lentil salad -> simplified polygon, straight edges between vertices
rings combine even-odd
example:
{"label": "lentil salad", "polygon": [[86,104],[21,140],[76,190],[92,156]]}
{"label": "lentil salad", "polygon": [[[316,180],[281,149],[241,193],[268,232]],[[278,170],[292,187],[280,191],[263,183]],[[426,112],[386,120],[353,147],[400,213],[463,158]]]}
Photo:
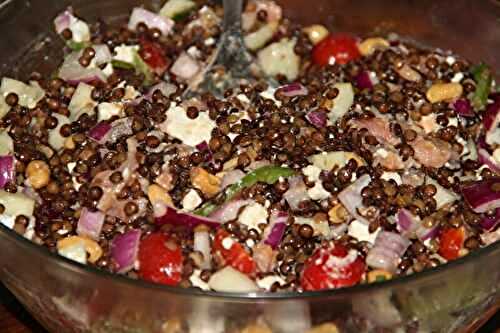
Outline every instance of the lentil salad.
{"label": "lentil salad", "polygon": [[314,290],[344,287],[417,272],[445,263],[497,240],[497,123],[499,107],[490,71],[485,65],[474,66],[459,56],[437,50],[423,50],[392,36],[358,39],[345,34],[331,34],[322,26],[298,27],[282,18],[280,7],[265,1],[250,2],[244,14],[245,42],[255,54],[257,63],[266,75],[275,76],[283,85],[275,90],[263,83],[229,89],[222,98],[203,94],[199,99],[182,100],[182,92],[201,75],[216,47],[221,11],[215,5],[180,1],[186,7],[179,13],[170,0],[158,15],[140,8],[134,9],[127,27],[108,27],[103,21],[90,26],[69,10],[55,20],[56,29],[66,41],[68,52],[55,78],[47,80],[34,73],[29,85],[5,77],[2,81],[2,184],[2,222],[25,236],[72,260],[153,282],[221,291],[290,290]]}

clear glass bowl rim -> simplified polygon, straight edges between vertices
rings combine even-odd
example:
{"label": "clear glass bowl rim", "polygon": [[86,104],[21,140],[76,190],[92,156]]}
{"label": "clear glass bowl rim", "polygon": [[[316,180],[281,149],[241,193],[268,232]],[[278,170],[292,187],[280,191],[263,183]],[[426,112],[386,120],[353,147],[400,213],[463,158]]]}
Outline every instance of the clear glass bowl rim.
{"label": "clear glass bowl rim", "polygon": [[407,284],[429,277],[435,276],[446,270],[452,270],[463,265],[471,264],[471,261],[494,252],[500,249],[500,240],[486,247],[476,250],[465,256],[450,262],[422,272],[403,276],[399,276],[392,279],[375,283],[359,284],[351,287],[319,291],[295,292],[282,292],[274,293],[266,292],[244,293],[231,293],[225,292],[205,291],[194,288],[184,288],[153,283],[138,279],[132,279],[120,274],[116,274],[88,265],[78,263],[54,253],[50,252],[46,247],[36,244],[3,225],[0,223],[0,232],[13,239],[23,250],[30,251],[36,251],[47,260],[56,265],[61,265],[66,269],[78,274],[89,274],[101,278],[111,280],[115,282],[127,284],[132,287],[162,291],[168,293],[173,293],[184,296],[199,296],[211,298],[228,299],[237,301],[260,300],[266,301],[279,300],[307,300],[320,298],[341,297],[368,292],[374,292],[378,289],[385,289]]}

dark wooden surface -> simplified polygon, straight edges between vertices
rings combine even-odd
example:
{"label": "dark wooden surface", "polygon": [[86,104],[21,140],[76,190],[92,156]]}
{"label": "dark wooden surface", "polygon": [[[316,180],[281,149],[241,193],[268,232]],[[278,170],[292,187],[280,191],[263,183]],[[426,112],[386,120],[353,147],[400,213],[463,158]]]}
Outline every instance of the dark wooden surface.
{"label": "dark wooden surface", "polygon": [[[12,295],[0,283],[0,333],[47,333],[26,311]],[[500,333],[500,312],[496,312],[498,313],[490,319],[477,333]],[[467,332],[473,332],[477,330],[477,327],[476,327]]]}

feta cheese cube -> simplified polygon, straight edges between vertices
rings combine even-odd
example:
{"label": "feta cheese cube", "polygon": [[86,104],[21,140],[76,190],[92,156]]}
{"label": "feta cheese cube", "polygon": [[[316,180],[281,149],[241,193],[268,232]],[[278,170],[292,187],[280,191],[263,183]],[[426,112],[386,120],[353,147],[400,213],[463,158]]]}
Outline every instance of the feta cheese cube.
{"label": "feta cheese cube", "polygon": [[255,229],[259,231],[258,225],[262,223],[267,223],[268,213],[267,209],[259,203],[252,203],[244,208],[240,215],[238,219],[239,222],[246,225],[250,229]]}
{"label": "feta cheese cube", "polygon": [[202,199],[199,195],[197,191],[193,189],[191,189],[184,197],[182,201],[182,205],[184,210],[188,211],[192,211],[202,203]]}

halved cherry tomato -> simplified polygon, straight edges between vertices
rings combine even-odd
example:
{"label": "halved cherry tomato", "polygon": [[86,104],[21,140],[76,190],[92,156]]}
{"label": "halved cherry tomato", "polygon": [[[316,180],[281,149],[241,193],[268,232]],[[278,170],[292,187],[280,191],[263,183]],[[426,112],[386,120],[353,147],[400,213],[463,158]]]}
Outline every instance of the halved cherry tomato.
{"label": "halved cherry tomato", "polygon": [[459,253],[463,246],[465,237],[464,230],[463,228],[448,228],[443,230],[439,238],[440,242],[439,250],[439,254],[443,257],[448,260],[453,260],[459,258]]}
{"label": "halved cherry tomato", "polygon": [[329,243],[315,250],[312,256],[307,259],[304,265],[301,278],[301,285],[304,290],[318,290],[338,288],[351,286],[359,283],[365,271],[366,266],[363,258],[359,255],[357,251],[353,249],[350,250],[343,245],[334,243]]}
{"label": "halved cherry tomato", "polygon": [[153,71],[159,75],[163,74],[166,70],[168,66],[167,57],[166,59],[165,53],[159,44],[145,40],[140,41],[140,47],[139,54],[144,61],[150,66]]}
{"label": "halved cherry tomato", "polygon": [[[254,273],[256,269],[256,265],[252,257],[238,241],[232,239],[230,234],[223,229],[219,229],[216,234],[214,240],[212,247],[214,254],[223,264],[228,265],[240,271],[241,272],[249,275]],[[228,241],[224,241],[227,237]]]}
{"label": "halved cherry tomato", "polygon": [[343,34],[337,35],[329,35],[317,44],[313,49],[312,56],[314,63],[323,66],[334,63],[345,64],[352,60],[360,58],[361,56],[357,46],[356,39],[351,36]]}
{"label": "halved cherry tomato", "polygon": [[169,236],[163,233],[152,233],[144,238],[140,244],[138,257],[140,265],[139,272],[140,277],[145,280],[157,283],[169,285],[176,285],[181,281],[181,277],[183,266],[183,258],[181,248],[178,244],[171,240]]}

